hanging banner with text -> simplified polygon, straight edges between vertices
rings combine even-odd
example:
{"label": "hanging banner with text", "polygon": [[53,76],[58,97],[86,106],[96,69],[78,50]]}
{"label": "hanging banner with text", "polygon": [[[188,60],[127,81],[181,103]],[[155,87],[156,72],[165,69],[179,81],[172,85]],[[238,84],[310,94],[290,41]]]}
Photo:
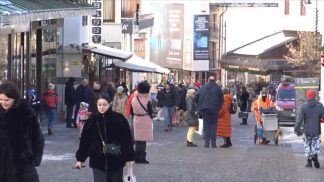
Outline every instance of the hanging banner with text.
{"label": "hanging banner with text", "polygon": [[209,15],[194,15],[194,60],[209,60],[209,49],[208,45],[209,39]]}

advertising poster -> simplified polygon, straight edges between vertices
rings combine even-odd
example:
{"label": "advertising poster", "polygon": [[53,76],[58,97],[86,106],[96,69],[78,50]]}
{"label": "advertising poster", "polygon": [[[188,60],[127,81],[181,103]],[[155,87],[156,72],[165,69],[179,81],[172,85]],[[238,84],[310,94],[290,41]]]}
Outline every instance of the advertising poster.
{"label": "advertising poster", "polygon": [[151,42],[150,43],[151,49],[150,56],[151,54],[150,60],[155,63],[161,66],[169,68],[183,69],[183,38],[184,30],[183,32],[184,20],[184,4],[152,4],[151,6],[154,13],[155,20],[152,32]]}
{"label": "advertising poster", "polygon": [[209,60],[209,50],[208,46],[209,38],[209,15],[195,15],[194,18],[194,60]]}

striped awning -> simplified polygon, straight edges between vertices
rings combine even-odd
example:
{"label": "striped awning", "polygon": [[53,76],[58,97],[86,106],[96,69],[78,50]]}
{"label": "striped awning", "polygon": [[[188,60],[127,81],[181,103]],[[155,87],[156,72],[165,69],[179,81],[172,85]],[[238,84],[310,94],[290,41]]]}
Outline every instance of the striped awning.
{"label": "striped awning", "polygon": [[68,17],[79,16],[91,15],[96,14],[96,8],[89,4],[85,3],[81,3],[75,0],[0,0],[0,23],[9,25],[16,24],[21,24],[28,23],[33,21],[37,21],[51,19],[56,19]]}

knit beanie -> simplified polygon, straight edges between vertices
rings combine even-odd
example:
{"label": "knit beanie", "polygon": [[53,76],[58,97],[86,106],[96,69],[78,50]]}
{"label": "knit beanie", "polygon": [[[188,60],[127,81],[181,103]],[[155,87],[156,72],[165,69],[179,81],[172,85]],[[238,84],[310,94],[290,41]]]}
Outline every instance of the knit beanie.
{"label": "knit beanie", "polygon": [[314,90],[308,90],[306,96],[307,100],[315,99],[316,97],[316,91]]}

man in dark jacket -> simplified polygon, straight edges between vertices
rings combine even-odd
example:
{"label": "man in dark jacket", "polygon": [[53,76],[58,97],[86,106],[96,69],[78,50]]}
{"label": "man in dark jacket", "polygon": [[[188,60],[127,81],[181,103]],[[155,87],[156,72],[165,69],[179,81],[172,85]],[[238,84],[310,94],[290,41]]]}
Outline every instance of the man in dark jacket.
{"label": "man in dark jacket", "polygon": [[219,112],[223,106],[224,98],[222,90],[220,86],[216,84],[214,76],[210,76],[208,82],[200,89],[196,95],[196,100],[198,103],[198,110],[202,113],[203,117],[203,128],[205,144],[204,147],[208,149],[210,143],[213,148],[216,148],[216,139],[217,125]]}
{"label": "man in dark jacket", "polygon": [[75,78],[71,77],[70,77],[68,81],[65,84],[65,96],[66,114],[66,120],[65,118],[66,123],[66,127],[68,128],[72,128],[72,123],[74,123],[72,118],[74,106],[75,106],[75,102],[76,92],[74,86]]}
{"label": "man in dark jacket", "polygon": [[179,102],[179,97],[178,92],[174,85],[169,83],[166,83],[165,87],[161,92],[161,96],[160,100],[162,101],[164,117],[165,125],[166,128],[165,129],[166,132],[172,130],[172,119],[173,117]]}
{"label": "man in dark jacket", "polygon": [[294,130],[297,135],[298,136],[302,135],[301,126],[303,125],[304,138],[305,154],[307,161],[306,167],[312,167],[312,159],[316,168],[319,168],[320,166],[318,159],[318,156],[320,152],[320,142],[321,126],[320,121],[324,119],[324,108],[322,104],[320,102],[316,101],[316,92],[313,90],[308,90],[306,95],[307,101],[301,106],[299,116],[297,122],[296,121]]}

